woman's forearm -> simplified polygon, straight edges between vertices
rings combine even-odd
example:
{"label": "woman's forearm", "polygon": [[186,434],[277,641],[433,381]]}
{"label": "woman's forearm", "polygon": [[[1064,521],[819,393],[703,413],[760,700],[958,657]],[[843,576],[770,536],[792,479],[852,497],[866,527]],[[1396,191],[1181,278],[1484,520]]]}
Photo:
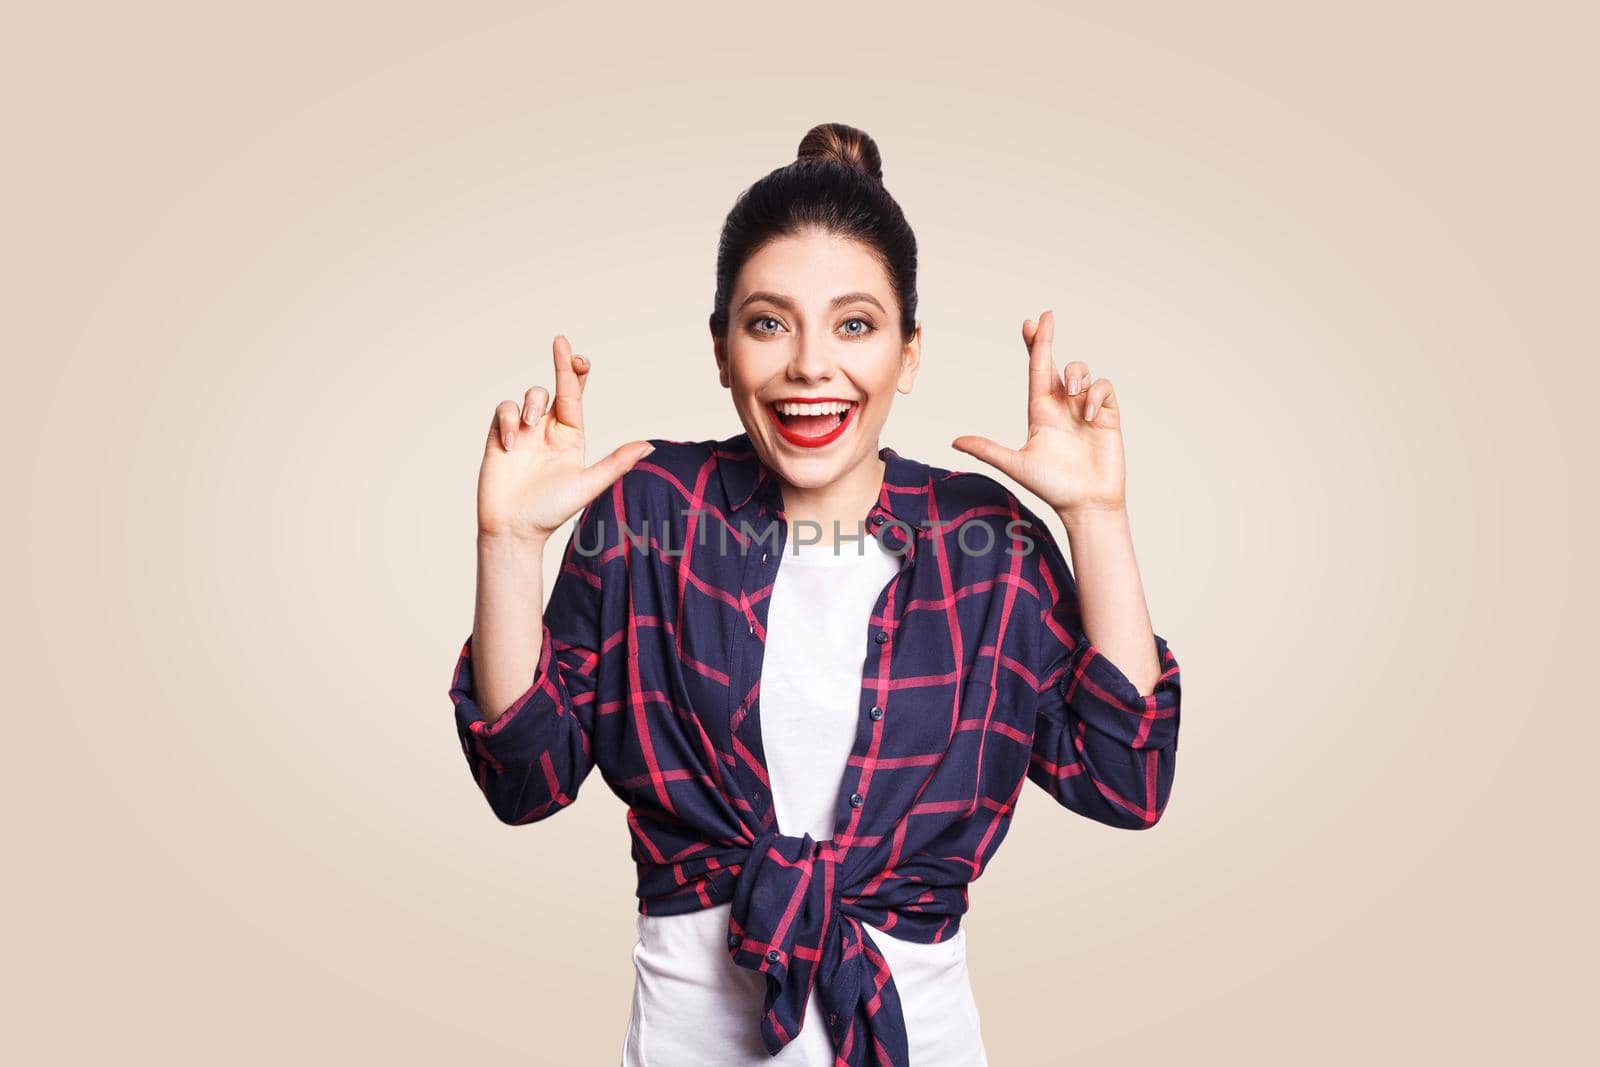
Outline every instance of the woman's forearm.
{"label": "woman's forearm", "polygon": [[1066,529],[1084,629],[1089,641],[1137,687],[1141,695],[1152,694],[1162,672],[1136,558],[1126,509],[1113,511],[1057,512]]}
{"label": "woman's forearm", "polygon": [[477,579],[474,623],[471,642],[473,670],[479,707],[486,721],[493,724],[533,682],[542,650],[543,613],[542,574],[545,538],[526,538],[479,533],[477,544]]}

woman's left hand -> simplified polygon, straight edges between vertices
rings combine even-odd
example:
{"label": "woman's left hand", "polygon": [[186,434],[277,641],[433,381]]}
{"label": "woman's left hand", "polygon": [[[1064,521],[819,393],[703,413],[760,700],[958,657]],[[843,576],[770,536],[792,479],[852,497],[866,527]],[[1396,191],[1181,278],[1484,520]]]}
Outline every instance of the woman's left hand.
{"label": "woman's left hand", "polygon": [[995,467],[1054,508],[1063,518],[1098,511],[1121,511],[1125,506],[1125,465],[1118,404],[1110,379],[1093,380],[1086,362],[1074,360],[1058,374],[1053,357],[1054,313],[1046,310],[1038,322],[1024,321],[1022,337],[1029,352],[1027,439],[1019,451],[977,435],[962,435],[951,446]]}

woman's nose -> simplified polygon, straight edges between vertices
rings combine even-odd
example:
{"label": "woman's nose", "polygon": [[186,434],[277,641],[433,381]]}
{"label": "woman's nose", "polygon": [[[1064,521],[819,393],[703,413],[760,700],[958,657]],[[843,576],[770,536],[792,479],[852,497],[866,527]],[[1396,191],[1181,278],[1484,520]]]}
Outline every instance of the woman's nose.
{"label": "woman's nose", "polygon": [[835,364],[835,359],[826,339],[803,334],[793,348],[788,374],[794,379],[809,381],[822,381],[832,377]]}

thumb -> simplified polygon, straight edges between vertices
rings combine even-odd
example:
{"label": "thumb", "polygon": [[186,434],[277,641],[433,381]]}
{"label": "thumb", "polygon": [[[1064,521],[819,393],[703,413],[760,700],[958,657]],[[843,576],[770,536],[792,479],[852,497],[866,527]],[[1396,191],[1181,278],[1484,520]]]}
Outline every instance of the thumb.
{"label": "thumb", "polygon": [[1020,452],[978,435],[964,435],[952,441],[952,447],[970,455],[998,469],[1015,480],[1021,467],[1021,457]]}
{"label": "thumb", "polygon": [[592,500],[618,480],[627,471],[646,456],[655,450],[655,446],[648,441],[635,441],[621,445],[583,471],[581,476],[584,500]]}

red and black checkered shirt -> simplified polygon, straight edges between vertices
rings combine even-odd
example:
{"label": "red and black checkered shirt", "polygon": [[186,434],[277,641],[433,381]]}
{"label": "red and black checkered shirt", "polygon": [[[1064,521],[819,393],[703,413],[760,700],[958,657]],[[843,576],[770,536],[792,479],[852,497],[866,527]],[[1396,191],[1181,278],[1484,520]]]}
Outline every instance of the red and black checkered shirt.
{"label": "red and black checkered shirt", "polygon": [[774,1055],[796,1035],[815,989],[841,1066],[907,1067],[908,1036],[895,983],[864,923],[925,944],[952,938],[968,905],[968,890],[1003,841],[1027,778],[1075,813],[1119,828],[1149,828],[1162,814],[1173,782],[1180,699],[1179,666],[1163,638],[1153,635],[1163,674],[1148,697],[1086,639],[1073,576],[1049,528],[993,477],[933,467],[880,447],[886,470],[879,497],[858,530],[820,531],[824,540],[871,535],[902,560],[869,617],[856,739],[840,787],[833,837],[790,836],[778,831],[760,727],[760,683],[770,595],[789,535],[778,481],[742,433],[718,441],[652,441],[656,449],[581,511],[543,616],[543,649],[530,687],[490,726],[476,703],[469,634],[449,688],[459,737],[475,780],[499,819],[515,825],[545,819],[570,804],[593,766],[628,807],[640,913],[665,916],[731,902],[727,949],[734,963],[768,975],[760,1032]]}

